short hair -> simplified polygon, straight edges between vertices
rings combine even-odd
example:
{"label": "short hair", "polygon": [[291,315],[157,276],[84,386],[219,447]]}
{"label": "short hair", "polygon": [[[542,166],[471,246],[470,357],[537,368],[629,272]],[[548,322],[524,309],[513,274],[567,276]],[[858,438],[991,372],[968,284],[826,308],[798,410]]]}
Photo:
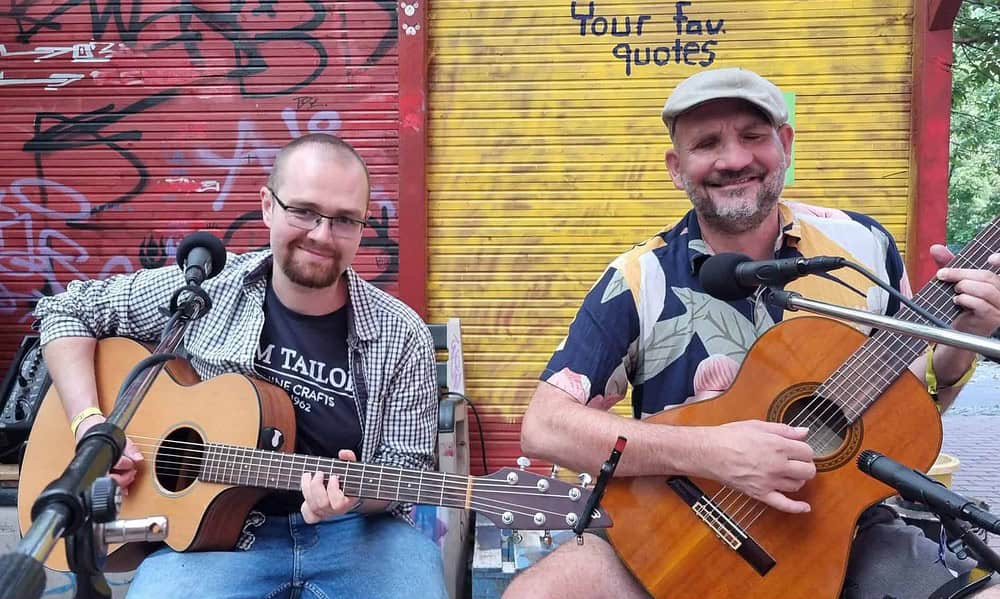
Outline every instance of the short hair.
{"label": "short hair", "polygon": [[298,148],[309,146],[324,148],[328,151],[350,156],[357,160],[364,171],[369,199],[371,194],[371,183],[369,170],[365,161],[355,148],[342,139],[334,135],[326,133],[310,133],[292,140],[282,148],[276,155],[268,177],[267,184],[270,189],[277,189],[280,185],[281,175],[289,156]]}

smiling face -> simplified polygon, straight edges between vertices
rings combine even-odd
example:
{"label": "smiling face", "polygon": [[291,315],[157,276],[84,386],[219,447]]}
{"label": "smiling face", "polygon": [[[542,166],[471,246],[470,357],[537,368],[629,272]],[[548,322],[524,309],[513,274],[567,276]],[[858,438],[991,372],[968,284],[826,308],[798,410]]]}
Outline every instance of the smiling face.
{"label": "smiling face", "polygon": [[[365,218],[369,193],[366,172],[358,159],[345,150],[313,144],[307,144],[296,148],[283,159],[281,176],[275,179],[281,182],[274,191],[287,206],[308,209],[327,216],[346,216],[360,220]],[[275,262],[274,283],[277,288],[324,289],[335,285],[354,259],[360,245],[361,231],[349,236],[337,236],[326,218],[311,230],[297,228],[290,223],[287,213],[275,200],[265,186],[260,192],[264,222],[270,228],[270,240]]]}
{"label": "smiling face", "polygon": [[783,189],[785,174],[790,160],[793,130],[786,124],[776,130],[767,118],[751,104],[739,99],[719,99],[698,106],[677,117],[673,136],[674,147],[666,153],[666,162],[675,186],[688,194],[700,219],[705,225],[727,234],[743,233],[759,226],[773,211]]}

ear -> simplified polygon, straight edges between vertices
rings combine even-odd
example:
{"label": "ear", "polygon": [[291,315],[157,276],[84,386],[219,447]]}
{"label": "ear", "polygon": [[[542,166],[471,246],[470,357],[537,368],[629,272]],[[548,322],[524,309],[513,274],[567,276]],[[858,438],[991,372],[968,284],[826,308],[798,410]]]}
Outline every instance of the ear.
{"label": "ear", "polygon": [[273,202],[270,193],[267,188],[262,186],[259,191],[259,194],[261,202],[261,208],[263,220],[266,226],[270,228],[272,224],[272,218]]}
{"label": "ear", "polygon": [[668,171],[676,189],[680,190],[684,190],[683,182],[681,177],[680,168],[680,158],[675,149],[668,149],[665,154],[665,161]]}
{"label": "ear", "polygon": [[787,124],[783,124],[778,130],[777,133],[785,155],[786,164],[790,164],[791,162],[792,147],[794,138],[794,132],[791,126]]}

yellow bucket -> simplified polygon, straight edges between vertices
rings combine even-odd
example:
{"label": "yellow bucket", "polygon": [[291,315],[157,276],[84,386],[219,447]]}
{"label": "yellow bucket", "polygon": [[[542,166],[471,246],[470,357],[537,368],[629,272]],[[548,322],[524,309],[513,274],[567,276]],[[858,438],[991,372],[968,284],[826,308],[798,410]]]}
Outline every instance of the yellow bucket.
{"label": "yellow bucket", "polygon": [[953,473],[959,469],[960,465],[960,461],[955,457],[949,454],[944,453],[940,453],[932,467],[928,470],[927,474],[933,478],[939,481],[947,487],[951,487]]}

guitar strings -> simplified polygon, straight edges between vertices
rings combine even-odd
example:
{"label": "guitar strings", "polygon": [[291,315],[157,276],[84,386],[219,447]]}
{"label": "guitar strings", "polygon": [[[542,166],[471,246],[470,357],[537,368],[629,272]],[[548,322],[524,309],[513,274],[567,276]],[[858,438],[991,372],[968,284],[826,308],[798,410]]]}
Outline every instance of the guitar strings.
{"label": "guitar strings", "polygon": [[[915,353],[914,360],[926,346],[926,341],[908,337],[896,332],[885,331],[868,340],[817,389],[816,396],[807,403],[806,408],[788,423],[793,426],[807,425],[809,429],[806,440],[814,449],[840,443],[841,435],[867,408],[865,404],[856,409],[848,403],[841,405],[823,398],[841,395],[850,396],[851,392],[864,394],[865,387],[872,388],[870,379],[859,386],[848,377],[858,377],[863,374],[879,376],[882,389],[873,388],[874,396],[869,398],[869,404],[896,381],[912,361],[896,357],[896,364],[885,364],[899,369],[890,379],[871,371],[862,358],[867,353],[886,361],[887,357],[897,356],[905,350]],[[733,519],[746,529],[753,525],[768,508],[763,503],[731,488],[723,486],[711,499],[726,513],[734,509]],[[996,252],[1000,235],[997,231],[986,231],[970,242],[951,264],[949,268],[997,268],[984,263],[989,255]],[[952,294],[953,284],[933,280],[914,299],[928,305],[930,311],[943,320],[953,320],[961,310],[953,302],[947,303]],[[897,316],[903,320],[920,321],[919,316],[904,305]],[[950,314],[937,309],[938,303],[951,307]],[[748,524],[744,524],[744,511],[747,507],[751,516]],[[815,429],[811,424],[831,425]],[[847,413],[847,418],[837,418],[842,411]],[[979,249],[985,250],[982,255],[975,255]],[[731,501],[734,492],[738,497]],[[842,423],[831,422],[831,418]],[[1000,222],[1000,217],[993,224]]]}
{"label": "guitar strings", "polygon": [[[308,456],[301,454],[293,454],[219,443],[203,443],[161,439],[157,437],[147,437],[128,434],[137,447],[144,447],[149,449],[151,453],[158,447],[168,447],[174,449],[184,446],[207,453],[206,447],[242,453],[252,452],[254,456],[270,460],[277,459],[284,461],[301,459],[308,460],[328,461],[347,470],[368,467],[372,468],[396,470],[400,476],[400,480],[419,480],[422,471],[424,479],[430,475],[448,476],[465,480],[470,479],[478,486],[494,486],[498,489],[532,489],[538,496],[552,496],[552,494],[538,491],[535,485],[515,485],[502,481],[495,481],[486,477],[480,477],[435,471],[408,470],[397,467],[346,461],[322,456]],[[302,472],[315,473],[311,466],[299,471],[292,466],[287,467],[280,465],[276,467],[279,473]],[[154,443],[135,443],[135,439],[144,439]],[[455,483],[455,487],[465,489],[465,485]],[[346,472],[348,476],[356,474],[352,472]],[[180,456],[184,454],[173,454],[173,457]],[[248,456],[242,456],[245,462]],[[217,458],[207,458],[213,460]]]}
{"label": "guitar strings", "polygon": [[[899,333],[886,331],[873,339],[872,343],[864,345],[857,353],[871,353],[884,361],[889,357],[898,355],[900,349],[910,349],[914,360],[928,345],[923,340],[906,337]],[[932,311],[936,309],[935,305],[943,303],[951,307],[950,313],[938,313],[937,316],[945,320],[952,320],[959,314],[959,307],[948,301],[952,294],[950,284],[936,283],[929,286],[916,299],[929,303]],[[849,421],[836,430],[828,426],[824,443],[831,444],[836,442],[847,426],[861,414],[867,406],[863,405],[858,409],[853,409],[848,405],[840,406],[848,412]],[[869,404],[873,401],[904,372],[912,360],[893,358],[897,363],[898,372],[890,379],[882,377],[883,389],[873,389],[873,395],[869,397]],[[830,391],[829,395],[863,391],[864,387],[852,386],[850,381],[844,379],[848,370],[842,370],[842,377],[829,386]],[[964,252],[955,261],[952,266],[956,268],[971,267],[984,260],[973,260],[966,257]],[[823,421],[839,409],[835,402],[821,402],[828,404],[818,418],[813,418],[814,422]],[[917,315],[905,307],[900,310],[899,317],[904,320],[913,321],[918,320]],[[851,360],[856,375],[866,366],[862,360]],[[969,246],[981,245],[987,249],[986,257],[992,253],[984,243],[977,240]],[[802,420],[808,422],[808,417]]]}
{"label": "guitar strings", "polygon": [[[304,460],[301,469],[295,464],[284,464],[280,462],[296,461],[296,454],[279,453],[262,450],[248,450],[258,452],[257,457],[272,460],[271,464],[266,466],[268,472],[282,476],[281,481],[291,488],[298,488],[302,473],[312,474],[318,471],[337,475],[348,484],[362,484],[367,473],[352,470],[383,470],[388,467],[358,462],[335,461],[330,458],[323,458],[316,456],[301,456],[306,458],[333,462],[327,466],[321,463],[309,464]],[[202,444],[171,441],[155,444],[135,443],[139,447],[149,448],[148,454],[182,459],[174,462],[156,456],[155,462],[159,465],[164,464],[174,466],[177,471],[184,470],[183,465],[191,466],[190,462],[182,461],[187,457],[195,457],[192,451],[173,453],[166,451],[156,452],[156,448],[177,449],[177,445],[185,444],[199,449]],[[219,458],[206,458],[215,465],[220,467],[219,476],[237,479],[238,482],[245,478],[255,477],[257,481],[261,480],[260,472],[231,469],[227,466],[234,462],[222,460],[225,456],[220,455]],[[416,481],[419,485],[423,479],[430,483],[438,476],[446,484],[449,474],[435,471],[416,471],[409,473],[405,470],[401,470],[402,475],[397,475],[398,486],[404,483]],[[506,493],[512,489],[532,489],[530,495],[539,496],[553,496],[553,494],[538,492],[535,486],[513,485],[495,481],[492,485]],[[248,448],[220,444],[209,444],[210,448],[246,453]],[[452,479],[471,480],[478,487],[489,487],[491,482],[480,484],[478,478],[455,474],[450,474]],[[465,493],[467,486],[461,480],[450,484],[449,488]],[[342,475],[334,470],[338,466],[344,471]],[[273,465],[273,459],[280,460],[278,465]],[[278,478],[269,474],[264,477],[274,479]],[[510,494],[530,494],[519,491]],[[241,461],[245,462],[249,459],[245,456]]]}
{"label": "guitar strings", "polygon": [[[532,518],[539,512],[558,517],[565,516],[564,513],[489,497],[476,497],[475,493],[478,489],[489,495],[521,495],[551,499],[567,499],[553,493],[541,493],[533,486],[515,485],[462,475],[419,470],[417,474],[408,474],[404,469],[354,462],[349,462],[316,456],[304,456],[214,443],[212,447],[225,451],[251,453],[266,459],[278,458],[285,462],[302,458],[304,470],[297,470],[294,464],[269,468],[282,476],[297,475],[297,479],[282,479],[288,489],[298,490],[302,473],[324,472],[321,464],[309,465],[305,463],[310,459],[329,462],[327,474],[338,474],[343,489],[347,494],[353,490],[347,487],[354,485],[358,493],[363,491],[364,472],[355,473],[351,470],[396,470],[404,476],[398,476],[396,486],[379,484],[379,490],[383,487],[391,494],[395,489],[397,501],[412,501],[416,503],[428,503],[428,499],[438,497],[442,506],[449,507],[464,507],[468,488],[466,484],[449,482],[448,478],[466,480],[472,479],[473,489],[469,504],[476,509],[500,516],[504,510]],[[148,437],[130,436],[137,447],[150,448],[149,455],[158,453],[169,458],[191,456],[200,450],[203,455],[208,455],[202,444],[172,440],[166,440],[157,444],[135,443],[135,439],[152,439]],[[200,480],[201,469],[185,468],[188,463],[160,459],[156,459],[155,464],[173,466],[173,472],[159,467],[158,472],[185,473]],[[246,485],[253,486],[248,477],[254,473],[234,471],[231,474],[239,484],[243,477],[247,475]],[[430,485],[437,477],[441,484],[430,492],[425,492],[421,487],[425,478]],[[407,481],[418,481],[418,489],[405,489],[401,486]],[[186,453],[156,452],[157,447],[164,447]],[[334,469],[339,465],[345,473],[341,477]],[[575,503],[582,505],[585,501],[583,494]],[[511,489],[532,489],[531,494],[521,490],[511,491]],[[549,528],[563,527],[562,522],[555,525]],[[411,497],[404,495],[408,492],[416,496]],[[444,503],[445,498],[455,504]],[[258,477],[256,486],[262,486]],[[178,448],[186,445],[187,450]],[[481,484],[481,480],[485,480],[487,484]],[[499,490],[490,490],[492,486]]]}
{"label": "guitar strings", "polygon": [[[427,503],[449,507],[462,508],[466,506],[465,499],[465,487],[449,490],[443,487],[440,493],[427,493],[422,490],[415,491],[404,489],[397,486],[398,493],[394,500],[399,501],[411,501],[417,503]],[[469,506],[481,511],[499,516],[506,510],[515,514],[534,518],[537,513],[541,512],[558,517],[567,514],[546,509],[539,509],[533,506],[519,504],[509,501],[504,502],[490,497],[480,498],[473,494],[469,499]],[[344,484],[343,489],[346,494],[354,494],[349,486],[355,483],[350,475],[341,478]],[[297,490],[300,486],[291,484],[281,488],[291,490]],[[253,485],[248,481],[247,486],[270,488],[259,484]],[[524,493],[510,492],[503,495],[527,495]],[[359,486],[357,492],[361,497],[366,495]],[[562,524],[558,524],[549,528],[560,528]],[[213,483],[217,481],[206,481],[197,479],[201,482]],[[549,494],[547,498],[561,499]],[[239,480],[234,483],[219,483],[222,484],[239,484]],[[414,494],[413,498],[408,496],[407,492]],[[390,491],[393,487],[386,486]],[[376,500],[380,497],[371,497]]]}
{"label": "guitar strings", "polygon": [[[950,267],[955,268],[984,268],[988,270],[997,268],[985,263],[988,256],[996,251],[1000,236],[991,231],[985,235],[981,235],[967,245],[967,250],[962,252],[953,262]],[[931,309],[935,310],[937,305],[950,306],[950,314],[942,313],[935,314],[946,320],[953,320],[960,312],[960,308],[951,301],[953,285],[935,280],[918,294],[916,299],[930,305]],[[901,344],[905,350],[907,345],[916,344],[914,360],[926,346],[926,342],[904,336],[900,333],[886,331],[864,345],[857,353],[867,352],[879,354],[885,359],[886,350],[898,349]],[[833,440],[837,440],[868,406],[862,405],[858,410],[852,410],[848,404],[842,407],[849,413],[850,418],[833,433]],[[845,379],[840,379],[830,386],[832,391],[849,392],[851,388],[851,382]],[[912,321],[918,316],[905,306],[900,312],[899,318]],[[909,362],[904,360],[896,377],[905,372]],[[751,521],[750,526],[767,510],[765,505]],[[858,375],[864,363],[857,359],[854,369]],[[881,393],[876,389],[873,397],[869,397],[869,406]],[[824,411],[824,415],[831,409],[838,411],[836,404],[830,406]],[[990,237],[990,242],[979,239]],[[986,250],[977,256],[977,250]],[[854,391],[864,390],[855,386]],[[895,382],[894,378],[889,381],[890,385]]]}
{"label": "guitar strings", "polygon": [[[923,340],[906,337],[898,333],[885,331],[862,346],[851,359],[835,371],[824,385],[830,391],[818,395],[825,396],[847,395],[850,391],[863,392],[866,386],[859,386],[847,378],[848,374],[872,374],[861,370],[867,367],[862,359],[854,359],[868,353],[885,361],[887,356],[895,356],[899,349],[910,349],[916,358],[927,345]],[[810,417],[815,422],[823,422],[833,410],[835,417],[841,408],[848,413],[848,419],[837,428],[825,427],[827,434],[823,444],[839,443],[840,436],[866,408],[854,409],[848,404],[839,407],[835,402],[813,401],[816,405],[807,413],[803,413],[798,423],[793,420],[791,424],[809,424]],[[960,311],[957,305],[949,301],[952,294],[952,285],[944,282],[933,281],[914,298],[930,306],[931,311],[938,311],[937,316],[946,320],[954,319]],[[988,255],[995,252],[996,240],[985,242],[978,238],[966,246],[968,250],[961,253],[952,264],[953,268],[979,267]],[[883,378],[884,385],[882,391],[894,382],[906,369],[911,360],[900,360],[895,358],[899,372],[896,377],[888,380]],[[917,319],[917,315],[904,306],[898,315],[901,319],[913,321]],[[942,313],[935,307],[941,304],[952,307],[951,314]],[[767,509],[763,505],[747,526],[752,525]],[[817,432],[811,427],[807,441],[815,440]],[[819,417],[815,417],[816,406],[826,405]],[[874,401],[881,393],[877,388],[868,401]],[[985,249],[984,255],[975,255],[978,249]],[[987,264],[981,268],[995,268]],[[994,236],[992,232],[986,237]]]}

